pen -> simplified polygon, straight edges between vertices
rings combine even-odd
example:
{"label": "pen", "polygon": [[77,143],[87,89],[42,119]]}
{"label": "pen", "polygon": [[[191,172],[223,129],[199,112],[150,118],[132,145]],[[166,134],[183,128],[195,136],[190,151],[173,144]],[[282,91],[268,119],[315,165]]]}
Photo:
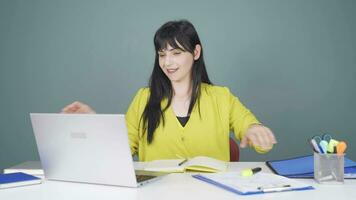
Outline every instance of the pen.
{"label": "pen", "polygon": [[322,142],[321,140],[319,144],[321,151],[322,149],[322,153],[327,153],[328,151],[328,147],[329,145],[327,141],[326,140],[322,140]]}
{"label": "pen", "polygon": [[187,159],[185,159],[179,163],[178,166],[180,166],[189,160]]}
{"label": "pen", "polygon": [[318,153],[322,153],[320,151],[320,149],[316,141],[314,140],[316,139],[312,139],[310,140],[310,144],[311,144],[314,151],[314,152]]}
{"label": "pen", "polygon": [[261,187],[263,186],[256,188],[259,190],[260,190],[265,193],[270,192],[279,192],[284,191],[291,190],[291,185],[281,185],[283,186],[267,187]]}
{"label": "pen", "polygon": [[252,176],[252,175],[257,173],[261,171],[263,169],[260,167],[255,167],[257,168],[247,169],[243,170],[241,174],[243,176]]}

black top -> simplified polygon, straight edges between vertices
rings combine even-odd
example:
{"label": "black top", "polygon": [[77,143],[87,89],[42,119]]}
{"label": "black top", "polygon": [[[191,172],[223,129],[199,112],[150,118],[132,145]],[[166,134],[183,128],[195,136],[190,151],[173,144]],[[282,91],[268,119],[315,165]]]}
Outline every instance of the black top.
{"label": "black top", "polygon": [[183,117],[178,117],[177,115],[177,118],[182,126],[184,127],[188,121],[189,120],[189,116]]}

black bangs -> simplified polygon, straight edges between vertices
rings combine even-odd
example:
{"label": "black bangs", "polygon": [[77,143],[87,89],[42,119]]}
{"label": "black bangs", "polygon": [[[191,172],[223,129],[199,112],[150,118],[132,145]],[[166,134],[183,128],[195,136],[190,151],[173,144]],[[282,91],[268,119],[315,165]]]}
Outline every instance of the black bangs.
{"label": "black bangs", "polygon": [[183,51],[187,51],[193,53],[194,49],[190,44],[189,37],[189,35],[187,38],[187,33],[185,33],[177,26],[173,24],[167,23],[158,30],[154,38],[154,43],[156,52],[158,51],[162,51],[166,49],[168,45],[172,47],[174,49],[179,49]]}

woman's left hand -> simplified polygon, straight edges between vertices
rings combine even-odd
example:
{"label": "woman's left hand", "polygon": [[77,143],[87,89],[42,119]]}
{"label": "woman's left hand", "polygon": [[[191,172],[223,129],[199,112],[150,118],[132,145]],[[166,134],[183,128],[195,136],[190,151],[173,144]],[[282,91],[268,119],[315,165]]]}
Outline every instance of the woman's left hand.
{"label": "woman's left hand", "polygon": [[241,148],[245,148],[248,145],[256,147],[260,147],[263,150],[270,150],[277,142],[273,133],[269,128],[262,125],[256,124],[254,124],[249,127],[241,140],[240,145]]}

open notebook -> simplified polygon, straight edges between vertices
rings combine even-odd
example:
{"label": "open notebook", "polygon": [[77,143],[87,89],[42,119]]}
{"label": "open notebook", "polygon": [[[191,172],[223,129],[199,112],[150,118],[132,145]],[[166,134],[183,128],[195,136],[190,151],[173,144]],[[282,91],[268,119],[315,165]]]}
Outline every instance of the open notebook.
{"label": "open notebook", "polygon": [[187,171],[206,172],[213,172],[226,171],[228,166],[227,162],[226,162],[212,158],[203,156],[199,156],[187,160],[186,162],[182,162],[186,160],[184,159],[179,159],[161,160],[157,160],[148,162],[144,168],[144,170],[149,171],[171,172],[183,172]]}

